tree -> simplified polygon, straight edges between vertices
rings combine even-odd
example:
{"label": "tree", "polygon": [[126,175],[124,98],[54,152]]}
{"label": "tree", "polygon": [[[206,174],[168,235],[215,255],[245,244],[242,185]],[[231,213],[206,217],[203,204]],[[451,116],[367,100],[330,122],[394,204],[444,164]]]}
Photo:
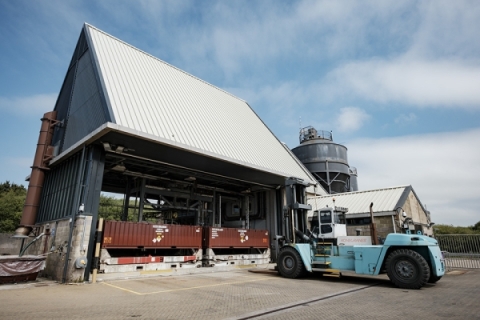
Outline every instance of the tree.
{"label": "tree", "polygon": [[474,226],[468,227],[455,226],[451,225],[445,225],[439,224],[434,226],[434,233],[435,235],[446,234],[480,234],[480,229],[476,230]]}
{"label": "tree", "polygon": [[478,222],[473,226],[472,227],[473,230],[478,231],[480,232],[480,221]]}
{"label": "tree", "polygon": [[[9,181],[6,181],[0,184],[0,233],[10,233],[14,232],[20,223],[27,192],[26,188],[22,185],[18,185]],[[109,220],[120,220],[123,212],[123,200],[101,195],[100,200],[99,216]],[[129,209],[128,221],[133,221],[135,218],[134,209]]]}
{"label": "tree", "polygon": [[123,205],[122,207],[123,200],[119,199],[116,199],[112,197],[102,195],[100,196],[99,211],[99,217],[103,218],[106,220],[120,220],[123,210]]}
{"label": "tree", "polygon": [[14,232],[20,223],[20,221],[26,196],[26,188],[22,185],[13,184],[8,181],[0,184],[0,233],[9,233]]}
{"label": "tree", "polygon": [[[118,199],[110,196],[106,196],[102,194],[100,197],[99,208],[99,217],[103,218],[106,220],[115,220],[120,221],[123,215],[124,208],[123,203],[123,199]],[[128,214],[127,221],[136,221],[138,213],[132,208],[135,203],[130,200],[130,207],[128,210]]]}

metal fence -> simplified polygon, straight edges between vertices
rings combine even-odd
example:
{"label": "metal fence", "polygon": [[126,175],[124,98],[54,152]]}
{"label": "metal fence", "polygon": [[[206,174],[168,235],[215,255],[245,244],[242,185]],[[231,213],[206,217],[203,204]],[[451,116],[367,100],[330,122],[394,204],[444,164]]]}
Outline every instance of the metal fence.
{"label": "metal fence", "polygon": [[447,269],[459,268],[480,269],[480,234],[462,235],[457,234],[453,235],[436,235],[436,239],[438,240],[440,248],[444,253],[446,265]]}

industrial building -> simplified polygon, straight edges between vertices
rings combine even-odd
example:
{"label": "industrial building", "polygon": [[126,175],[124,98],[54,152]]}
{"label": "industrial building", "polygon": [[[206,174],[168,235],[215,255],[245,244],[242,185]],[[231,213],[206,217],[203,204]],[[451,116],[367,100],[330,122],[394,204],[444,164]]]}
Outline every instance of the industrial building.
{"label": "industrial building", "polygon": [[370,206],[373,202],[372,211],[377,231],[378,237],[385,238],[388,233],[408,233],[432,236],[434,224],[431,219],[430,214],[422,204],[419,198],[411,186],[401,186],[389,188],[353,192],[322,196],[309,198],[308,202],[312,207],[313,211],[329,206],[337,206],[349,209],[346,215],[347,235],[370,235],[371,220],[370,215]]}
{"label": "industrial building", "polygon": [[[386,227],[379,228],[379,236],[401,230],[431,234],[431,224],[429,216],[411,187],[403,187],[359,192],[356,169],[348,165],[346,147],[333,142],[331,133],[319,132],[310,126],[300,131],[300,146],[290,150],[280,142],[246,102],[86,23],[81,32],[53,111],[46,113],[43,118],[25,205],[17,237],[35,236],[42,239],[27,249],[30,254],[48,253],[43,276],[66,282],[89,281],[93,272],[122,272],[176,270],[262,264],[275,260],[276,250],[275,236],[285,233],[287,221],[285,188],[295,188],[287,182],[291,177],[307,186],[307,195],[312,211],[335,204],[349,209],[347,220],[349,234],[359,231],[366,234],[366,208],[374,201],[376,223]],[[123,196],[123,206],[114,219],[101,222],[100,196],[103,191]],[[303,203],[307,202],[297,193],[293,202]],[[402,215],[405,210],[412,223]]]}
{"label": "industrial building", "polygon": [[[124,42],[90,25],[84,24],[53,111],[44,116],[21,225],[16,232],[18,237],[44,234],[43,239],[27,250],[34,254],[49,252],[44,275],[65,282],[88,280],[93,267],[102,272],[152,270],[235,264],[256,264],[270,261],[272,238],[282,229],[285,178],[294,177],[310,185],[309,192],[321,195],[328,194],[285,145],[280,142],[246,102]],[[96,240],[101,244],[101,258],[94,258],[100,192],[122,194],[125,199],[120,221],[105,221],[102,238]]]}

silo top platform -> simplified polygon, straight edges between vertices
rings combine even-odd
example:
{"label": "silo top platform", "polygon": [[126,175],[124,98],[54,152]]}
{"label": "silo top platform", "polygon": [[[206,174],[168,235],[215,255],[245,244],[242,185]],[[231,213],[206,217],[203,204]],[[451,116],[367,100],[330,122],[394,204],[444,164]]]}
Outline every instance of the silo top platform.
{"label": "silo top platform", "polygon": [[331,131],[324,131],[322,130],[318,131],[314,128],[311,126],[307,126],[309,127],[305,127],[300,130],[299,140],[300,144],[312,140],[322,140],[333,141],[333,135]]}

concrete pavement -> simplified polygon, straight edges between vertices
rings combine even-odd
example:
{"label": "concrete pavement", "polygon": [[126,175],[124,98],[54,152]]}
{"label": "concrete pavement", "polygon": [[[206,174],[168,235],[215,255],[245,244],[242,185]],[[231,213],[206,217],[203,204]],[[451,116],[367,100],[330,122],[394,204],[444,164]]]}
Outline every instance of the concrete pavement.
{"label": "concrete pavement", "polygon": [[107,279],[95,284],[60,285],[44,279],[28,284],[0,285],[0,319],[213,319],[395,319],[414,318],[437,319],[478,319],[480,315],[480,270],[453,270],[434,285],[428,285],[420,290],[406,290],[393,287],[386,277],[369,277],[345,276],[340,279],[324,277],[317,275],[295,280],[281,278],[276,272],[258,268],[251,270],[241,269],[219,272],[199,273],[188,275],[153,276],[119,280]]}

